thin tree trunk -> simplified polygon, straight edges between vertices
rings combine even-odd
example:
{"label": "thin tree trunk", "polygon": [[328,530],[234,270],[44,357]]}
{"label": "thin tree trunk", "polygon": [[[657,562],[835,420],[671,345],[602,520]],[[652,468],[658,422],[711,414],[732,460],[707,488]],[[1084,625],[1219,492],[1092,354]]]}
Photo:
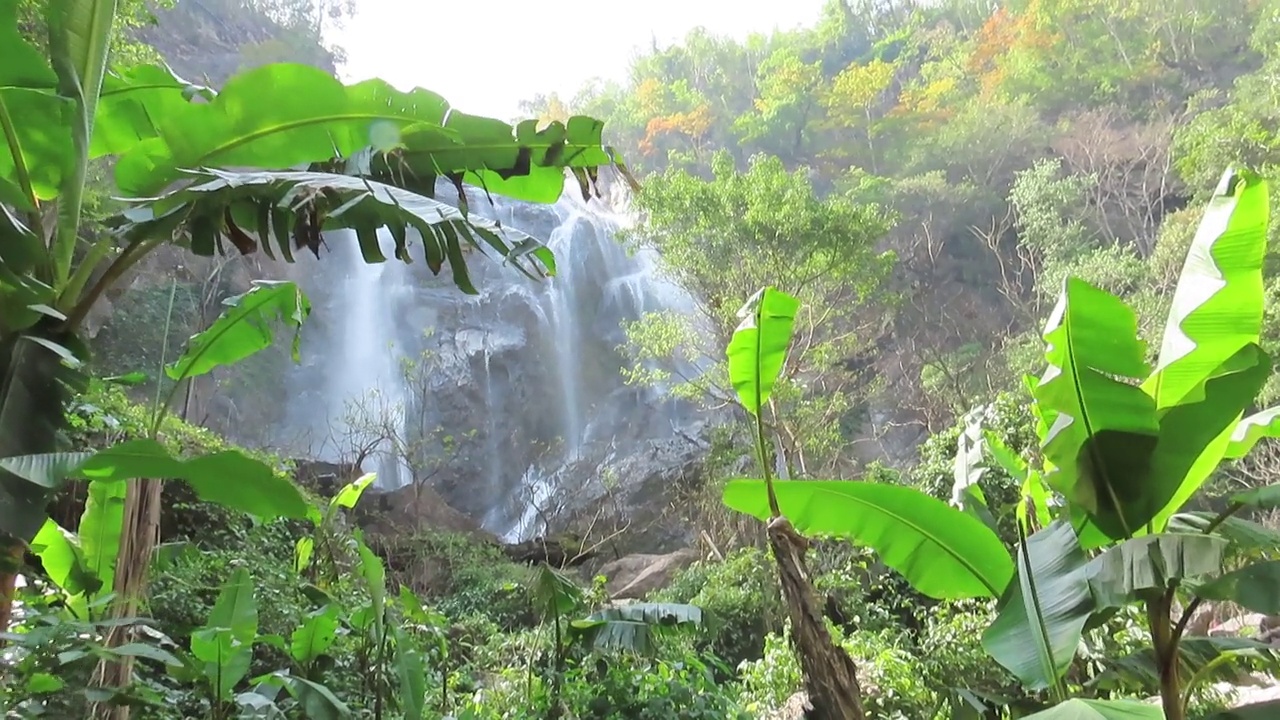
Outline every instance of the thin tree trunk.
{"label": "thin tree trunk", "polygon": [[[119,619],[136,616],[141,601],[145,594],[148,566],[159,536],[162,481],[154,479],[129,480],[125,504],[116,571],[113,588],[117,598],[112,608],[112,619]],[[131,684],[133,677],[133,664],[131,656],[114,661],[101,660],[95,671],[92,685],[103,688],[124,688]],[[92,717],[101,720],[128,720],[130,712],[129,706],[114,706],[109,703],[97,703],[93,709]],[[118,647],[133,641],[136,628],[129,625],[117,625],[110,629],[105,640],[106,647]]]}
{"label": "thin tree trunk", "polygon": [[842,647],[836,644],[827,629],[822,606],[816,599],[804,559],[809,543],[794,530],[787,518],[779,516],[768,523],[768,540],[778,566],[783,595],[792,625],[792,637],[801,666],[812,711],[807,715],[810,720],[865,720],[866,716],[861,700],[861,692],[854,663]]}

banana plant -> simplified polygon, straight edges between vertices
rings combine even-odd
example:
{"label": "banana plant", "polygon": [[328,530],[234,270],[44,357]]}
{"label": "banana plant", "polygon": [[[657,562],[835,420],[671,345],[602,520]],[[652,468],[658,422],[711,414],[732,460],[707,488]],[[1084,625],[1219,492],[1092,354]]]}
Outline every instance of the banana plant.
{"label": "banana plant", "polygon": [[[1249,171],[1227,171],[1201,222],[1176,289],[1156,367],[1148,367],[1133,311],[1122,301],[1078,279],[1069,278],[1044,333],[1048,368],[1039,380],[1030,382],[1041,442],[1040,465],[1033,467],[987,433],[989,454],[1023,486],[1024,501],[1018,508],[1019,541],[1011,554],[976,516],[907,489],[866,483],[773,481],[735,481],[724,490],[727,505],[762,518],[784,512],[797,528],[844,537],[874,549],[920,591],[935,597],[999,597],[998,617],[983,635],[984,648],[1030,689],[1048,689],[1057,704],[1036,718],[1184,718],[1193,686],[1242,650],[1276,663],[1276,653],[1259,643],[1205,637],[1192,653],[1182,639],[1192,612],[1205,600],[1231,601],[1264,614],[1280,610],[1272,589],[1280,579],[1280,563],[1263,560],[1228,573],[1223,557],[1230,549],[1249,549],[1268,534],[1236,515],[1241,509],[1280,507],[1280,485],[1237,494],[1226,511],[1209,517],[1179,512],[1223,461],[1241,458],[1262,438],[1280,436],[1280,409],[1263,410],[1246,416],[1271,372],[1271,360],[1260,347],[1263,312],[1262,263],[1266,248],[1269,205],[1267,184]],[[1139,708],[1127,702],[1069,699],[1063,678],[1087,626],[1134,602],[1146,608],[1162,707]],[[1275,702],[1235,710],[1229,717],[1264,717],[1280,708]],[[981,503],[981,495],[957,488],[966,504]],[[1179,598],[1186,609],[1176,622],[1171,611]],[[963,527],[963,538],[948,532]]]}
{"label": "banana plant", "polygon": [[[161,66],[111,68],[107,50],[115,19],[115,0],[49,0],[45,5],[48,55],[22,37],[17,24],[17,0],[0,0],[0,335],[0,461],[0,505],[13,511],[0,517],[0,557],[0,629],[7,628],[16,573],[25,547],[44,527],[46,504],[68,474],[66,465],[14,471],[24,457],[54,453],[68,400],[83,378],[79,370],[88,355],[77,328],[97,299],[158,246],[174,243],[206,256],[228,245],[237,253],[263,252],[290,261],[295,248],[320,253],[322,231],[353,229],[367,261],[379,262],[375,232],[384,226],[397,240],[396,260],[410,262],[415,250],[436,273],[448,263],[461,290],[475,292],[465,269],[464,243],[515,264],[554,273],[554,259],[540,243],[468,214],[465,185],[527,201],[550,202],[561,196],[567,168],[588,194],[602,164],[625,169],[600,141],[601,122],[581,116],[540,128],[533,121],[512,125],[455,111],[443,98],[424,89],[400,92],[378,79],[347,85],[312,67],[274,63],[235,76],[219,92],[187,82]],[[97,456],[94,480],[180,476],[189,482],[209,461],[167,459],[151,444]],[[118,194],[133,199],[108,232],[90,241],[81,217],[90,162],[112,159]],[[128,483],[124,513],[143,527],[154,523],[159,503],[158,482]],[[431,199],[437,179],[448,179],[460,192],[456,209]],[[248,492],[245,483],[221,486],[225,496]]]}
{"label": "banana plant", "polygon": [[[155,477],[187,482],[199,497],[265,519],[284,517],[301,518],[316,512],[293,483],[276,469],[235,449],[189,459],[176,458],[160,441],[159,433],[175,397],[191,379],[239,361],[272,345],[278,325],[293,329],[292,350],[296,359],[302,324],[310,311],[310,303],[295,283],[259,281],[247,292],[224,301],[225,310],[207,329],[193,336],[177,359],[163,367],[169,382],[167,398],[159,394],[151,417],[149,437],[124,442],[95,453],[83,452],[50,453],[0,459],[0,467],[37,484],[53,484],[64,476],[88,481],[87,499],[76,535],[47,518],[30,544],[55,584],[62,590],[69,609],[82,619],[89,619],[88,610],[95,597],[113,591],[117,565],[131,559],[117,557],[124,523],[127,480],[137,477]],[[0,518],[14,511],[10,508],[0,508]],[[229,477],[238,477],[239,483],[227,483]]]}

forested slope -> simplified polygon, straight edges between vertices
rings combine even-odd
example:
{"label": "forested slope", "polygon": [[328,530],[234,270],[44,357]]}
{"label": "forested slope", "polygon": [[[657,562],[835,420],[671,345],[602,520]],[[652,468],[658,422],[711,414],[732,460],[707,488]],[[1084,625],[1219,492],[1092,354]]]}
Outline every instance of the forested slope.
{"label": "forested slope", "polygon": [[876,430],[914,421],[933,431],[1038,366],[1036,334],[1066,275],[1075,274],[1134,301],[1151,319],[1172,286],[1201,209],[1194,201],[1211,194],[1224,167],[1238,161],[1271,173],[1277,152],[1275,79],[1280,63],[1280,4],[1264,0],[1132,0],[1016,0],[1002,4],[978,0],[863,2],[832,0],[812,28],[734,41],[696,30],[681,43],[641,55],[624,83],[599,82],[570,99],[539,97],[526,107],[549,118],[582,110],[606,119],[611,138],[657,189],[688,174],[708,179],[717,153],[726,152],[740,171],[762,153],[801,173],[816,191],[860,206],[879,205],[892,219],[878,246],[893,254],[893,271],[875,294],[837,307],[858,334],[854,365],[874,364],[880,384],[862,383],[859,397],[893,409]]}

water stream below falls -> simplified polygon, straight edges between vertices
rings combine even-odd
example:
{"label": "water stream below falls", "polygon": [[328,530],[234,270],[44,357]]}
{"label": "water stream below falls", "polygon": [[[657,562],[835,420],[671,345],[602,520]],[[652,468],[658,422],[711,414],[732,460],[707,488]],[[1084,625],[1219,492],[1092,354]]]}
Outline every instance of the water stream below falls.
{"label": "water stream below falls", "polygon": [[[698,421],[697,410],[644,388],[626,386],[619,370],[629,362],[618,351],[624,340],[623,323],[651,311],[691,312],[689,298],[657,275],[654,256],[646,249],[630,254],[615,238],[628,218],[597,201],[586,203],[570,194],[552,207],[502,202],[485,213],[547,242],[557,258],[558,276],[535,282],[494,260],[470,253],[469,264],[479,295],[468,297],[455,288],[447,270],[434,277],[422,262],[363,264],[353,234],[332,232],[325,237],[330,251],[299,274],[316,310],[303,335],[302,363],[289,376],[291,403],[280,443],[295,452],[320,459],[348,462],[364,453],[363,470],[379,472],[378,486],[391,490],[416,481],[429,482],[452,507],[471,516],[495,534],[516,541],[539,533],[553,496],[568,483],[584,483],[609,460]],[[410,252],[421,259],[420,246]]]}

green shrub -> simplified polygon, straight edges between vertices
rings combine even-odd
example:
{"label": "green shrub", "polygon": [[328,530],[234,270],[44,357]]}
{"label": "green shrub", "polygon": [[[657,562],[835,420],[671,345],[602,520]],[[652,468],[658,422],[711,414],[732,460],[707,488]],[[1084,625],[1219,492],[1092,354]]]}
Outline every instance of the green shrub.
{"label": "green shrub", "polygon": [[442,531],[422,531],[398,540],[387,550],[393,559],[388,565],[397,572],[398,579],[453,621],[478,616],[488,619],[504,631],[530,627],[537,622],[525,585],[530,576],[529,567],[511,561],[498,547],[467,534]]}
{"label": "green shrub", "polygon": [[678,574],[670,586],[656,595],[654,602],[688,603],[700,607],[704,612],[705,631],[699,643],[700,647],[711,652],[732,668],[742,662],[760,658],[764,650],[765,636],[780,628],[785,613],[776,579],[776,571],[771,558],[765,551],[753,548],[743,548],[728,555],[722,563],[698,563]]}

